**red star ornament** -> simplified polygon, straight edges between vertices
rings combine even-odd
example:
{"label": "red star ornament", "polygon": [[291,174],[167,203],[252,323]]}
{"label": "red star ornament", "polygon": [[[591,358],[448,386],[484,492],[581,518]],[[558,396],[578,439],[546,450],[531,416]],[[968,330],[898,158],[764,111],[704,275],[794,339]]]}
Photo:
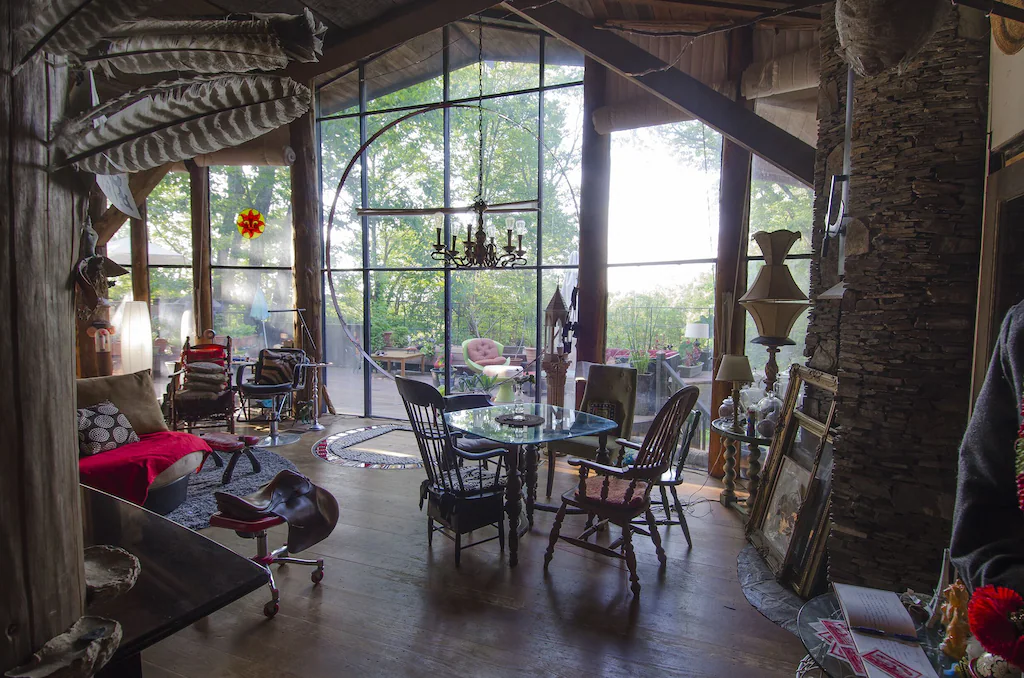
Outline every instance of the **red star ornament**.
{"label": "red star ornament", "polygon": [[254,209],[247,209],[239,213],[237,223],[237,227],[240,234],[246,239],[250,240],[258,237],[264,233],[265,227],[265,222],[262,214],[258,211]]}

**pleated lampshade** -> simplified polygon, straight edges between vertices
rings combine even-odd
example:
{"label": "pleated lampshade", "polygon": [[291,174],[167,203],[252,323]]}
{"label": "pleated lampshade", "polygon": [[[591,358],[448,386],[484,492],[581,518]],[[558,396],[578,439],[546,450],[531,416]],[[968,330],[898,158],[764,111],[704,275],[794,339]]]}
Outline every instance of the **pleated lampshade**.
{"label": "pleated lampshade", "polygon": [[765,258],[765,262],[745,295],[739,299],[740,303],[751,315],[761,338],[782,339],[787,338],[796,321],[809,304],[807,295],[800,289],[784,261],[792,245],[801,237],[798,232],[782,230],[771,232],[759,232],[753,235]]}
{"label": "pleated lampshade", "polygon": [[130,301],[125,303],[119,331],[121,339],[121,356],[123,373],[128,374],[152,368],[153,358],[153,341],[149,305],[143,301]]}

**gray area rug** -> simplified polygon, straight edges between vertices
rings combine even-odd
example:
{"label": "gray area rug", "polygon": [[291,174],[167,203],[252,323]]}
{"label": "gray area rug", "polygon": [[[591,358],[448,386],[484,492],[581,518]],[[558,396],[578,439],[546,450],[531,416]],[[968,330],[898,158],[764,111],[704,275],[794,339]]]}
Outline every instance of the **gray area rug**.
{"label": "gray area rug", "polygon": [[796,593],[780,584],[776,579],[760,555],[752,545],[748,544],[737,556],[737,566],[738,576],[745,598],[754,607],[766,618],[790,632],[796,635],[797,615],[804,602]]}
{"label": "gray area rug", "polygon": [[[208,458],[201,471],[190,476],[187,499],[180,506],[165,517],[194,531],[209,527],[209,518],[217,510],[213,492],[221,491],[240,496],[252,493],[268,482],[279,472],[285,469],[296,470],[295,464],[267,449],[255,447],[253,451],[261,466],[261,472],[253,473],[251,461],[245,456],[240,457],[234,469],[231,481],[226,485],[220,485],[225,467],[217,467],[212,458]],[[230,456],[222,453],[221,457],[227,466]]]}
{"label": "gray area rug", "polygon": [[418,469],[423,467],[422,460],[416,447],[412,446],[407,454],[398,454],[352,449],[356,445],[393,431],[412,431],[408,425],[388,424],[351,429],[325,437],[313,445],[311,450],[314,455],[324,461],[350,467],[373,469]]}

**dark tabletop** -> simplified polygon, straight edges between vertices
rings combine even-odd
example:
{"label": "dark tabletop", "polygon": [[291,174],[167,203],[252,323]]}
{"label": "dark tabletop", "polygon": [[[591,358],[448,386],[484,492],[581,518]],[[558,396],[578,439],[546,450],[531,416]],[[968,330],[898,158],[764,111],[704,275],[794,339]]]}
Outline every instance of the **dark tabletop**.
{"label": "dark tabletop", "polygon": [[122,596],[90,606],[86,613],[114,619],[122,625],[123,637],[113,661],[134,655],[151,645],[266,584],[268,575],[261,567],[206,537],[140,507],[99,491],[83,487],[83,516],[85,545],[112,545],[125,549],[140,560],[141,571],[135,586]]}
{"label": "dark tabletop", "polygon": [[529,427],[514,427],[498,423],[494,417],[515,412],[515,405],[502,405],[445,413],[445,419],[452,428],[498,442],[522,445],[537,444],[587,435],[593,435],[609,431],[617,427],[616,422],[602,417],[566,408],[537,403],[526,403],[522,405],[523,413],[541,416],[545,423]]}

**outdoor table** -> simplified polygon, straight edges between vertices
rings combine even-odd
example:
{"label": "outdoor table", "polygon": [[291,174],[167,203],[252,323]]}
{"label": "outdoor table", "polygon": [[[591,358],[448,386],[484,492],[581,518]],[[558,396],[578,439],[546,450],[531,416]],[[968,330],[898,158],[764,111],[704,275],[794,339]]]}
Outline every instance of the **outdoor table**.
{"label": "outdoor table", "polygon": [[[588,435],[599,435],[601,450],[605,449],[607,433],[617,427],[616,421],[566,408],[537,403],[527,403],[519,405],[501,405],[445,413],[445,419],[450,428],[487,439],[506,447],[507,480],[505,509],[509,519],[509,564],[514,567],[518,561],[519,518],[522,508],[520,494],[522,486],[519,479],[520,458],[525,450],[527,494],[526,508],[528,525],[532,528],[534,508],[546,509],[536,505],[538,452],[540,444],[553,441]],[[544,421],[536,426],[516,427],[497,423],[496,416],[515,413],[516,407],[521,407],[524,414],[540,416]]]}
{"label": "outdoor table", "polygon": [[410,360],[420,359],[420,372],[425,371],[425,354],[418,351],[399,349],[385,349],[378,352],[373,356],[376,361],[388,363],[388,369],[391,363],[396,362],[400,363],[401,376],[406,376],[406,363]]}

